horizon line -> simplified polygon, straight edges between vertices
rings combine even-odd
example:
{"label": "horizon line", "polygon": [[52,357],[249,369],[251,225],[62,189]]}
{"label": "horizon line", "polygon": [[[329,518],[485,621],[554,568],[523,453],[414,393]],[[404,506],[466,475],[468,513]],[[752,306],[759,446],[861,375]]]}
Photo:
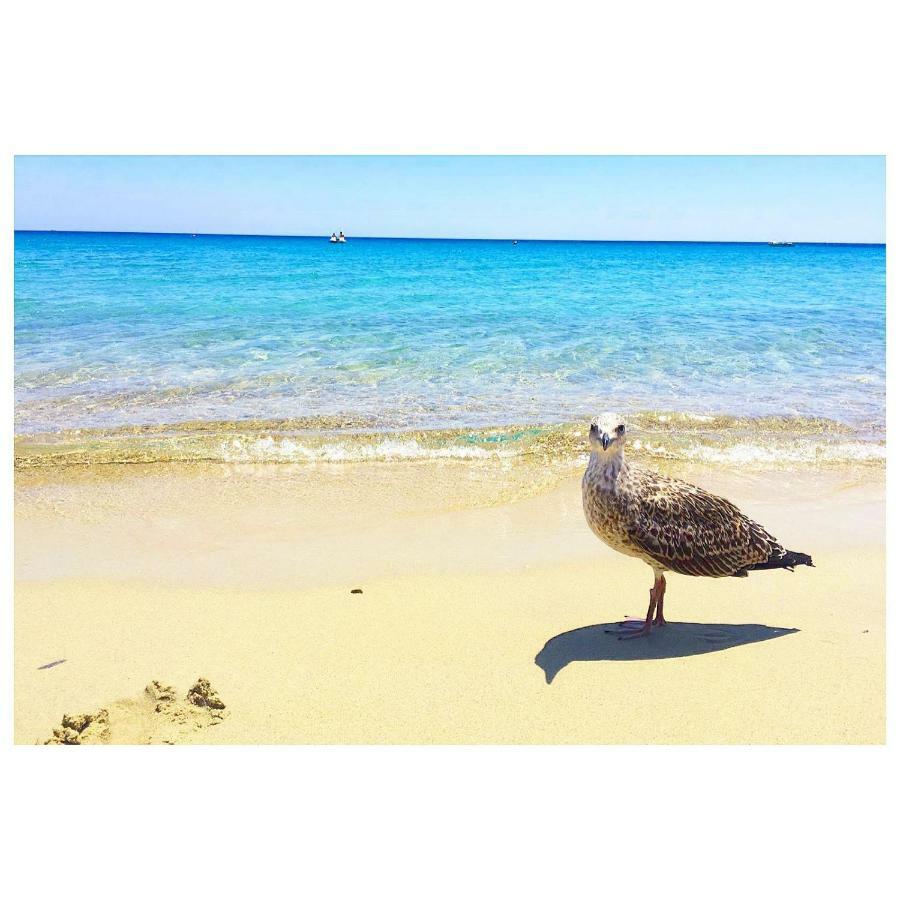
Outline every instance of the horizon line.
{"label": "horizon line", "polygon": [[[355,235],[352,240],[402,240],[512,242],[597,243],[627,243],[750,244],[768,245],[770,241],[765,239],[751,240],[679,239],[584,238],[446,237],[423,236]],[[151,236],[226,237],[244,237],[294,239],[328,239],[330,234],[281,234],[225,232],[149,231],[89,229],[13,228],[15,234],[23,233],[40,234],[105,234]],[[793,240],[794,245],[886,247],[886,241],[815,241]]]}

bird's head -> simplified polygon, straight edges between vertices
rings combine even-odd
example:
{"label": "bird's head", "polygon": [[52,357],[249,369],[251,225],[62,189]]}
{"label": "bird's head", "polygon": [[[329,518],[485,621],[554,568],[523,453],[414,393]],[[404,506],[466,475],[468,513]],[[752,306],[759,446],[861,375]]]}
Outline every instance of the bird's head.
{"label": "bird's head", "polygon": [[589,432],[589,438],[592,451],[604,456],[609,456],[621,452],[624,447],[626,430],[622,417],[614,414],[603,414],[593,418]]}

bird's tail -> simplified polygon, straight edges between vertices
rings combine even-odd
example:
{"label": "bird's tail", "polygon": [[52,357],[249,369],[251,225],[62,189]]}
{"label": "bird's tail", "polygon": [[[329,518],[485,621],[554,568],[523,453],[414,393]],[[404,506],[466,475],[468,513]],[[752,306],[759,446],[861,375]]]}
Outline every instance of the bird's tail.
{"label": "bird's tail", "polygon": [[794,567],[800,565],[804,565],[814,567],[813,561],[810,555],[800,552],[784,550],[783,548],[779,547],[774,550],[767,560],[749,567],[750,570],[782,569],[793,571]]}

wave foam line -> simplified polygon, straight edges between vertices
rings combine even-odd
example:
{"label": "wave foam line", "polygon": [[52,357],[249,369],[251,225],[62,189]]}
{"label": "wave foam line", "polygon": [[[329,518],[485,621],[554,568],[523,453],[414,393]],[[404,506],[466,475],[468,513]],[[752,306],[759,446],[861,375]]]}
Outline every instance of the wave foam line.
{"label": "wave foam line", "polygon": [[[316,429],[314,421],[199,423],[139,426],[105,430],[98,429],[18,436],[15,447],[16,468],[125,463],[183,462],[258,463],[337,463],[442,460],[481,463],[522,461],[549,465],[582,463],[588,450],[586,423],[441,430],[376,431],[351,420],[330,420],[327,428]],[[887,448],[877,429],[864,433],[830,420],[783,417],[759,419],[682,414],[646,413],[628,417],[631,456],[638,459],[661,459],[738,467],[773,467],[799,465],[884,464]]]}

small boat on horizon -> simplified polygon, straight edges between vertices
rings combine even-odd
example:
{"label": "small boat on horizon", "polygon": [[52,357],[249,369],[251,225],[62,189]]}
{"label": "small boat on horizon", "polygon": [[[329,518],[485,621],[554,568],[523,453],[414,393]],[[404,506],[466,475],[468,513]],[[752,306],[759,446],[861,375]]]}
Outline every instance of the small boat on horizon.
{"label": "small boat on horizon", "polygon": [[346,243],[346,238],[342,231],[337,235],[333,232],[329,240],[330,243]]}
{"label": "small boat on horizon", "polygon": [[769,246],[782,247],[789,247],[794,246],[794,242],[790,241],[769,241],[768,244]]}

